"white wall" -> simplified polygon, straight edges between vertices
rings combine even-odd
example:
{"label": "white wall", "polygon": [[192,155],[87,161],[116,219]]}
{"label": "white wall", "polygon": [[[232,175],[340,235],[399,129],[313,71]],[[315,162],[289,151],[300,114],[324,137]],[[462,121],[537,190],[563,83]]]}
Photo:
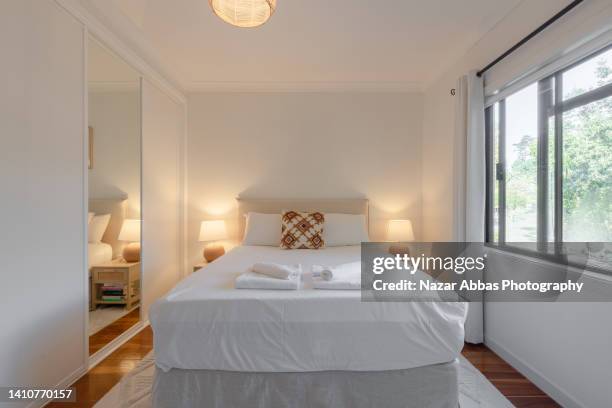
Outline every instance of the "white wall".
{"label": "white wall", "polygon": [[148,309],[153,302],[172,288],[182,276],[182,219],[181,215],[182,205],[182,158],[184,135],[184,107],[172,99],[147,80],[143,80],[142,93],[142,122],[143,138],[142,143],[143,155],[142,216],[143,312],[144,319],[148,320]]}
{"label": "white wall", "polygon": [[[531,303],[486,303],[485,308],[485,342],[566,407],[610,407],[609,374],[612,332],[610,304],[584,303],[535,304]],[[522,1],[522,3],[474,46],[470,51],[430,85],[425,92],[425,111],[423,141],[423,216],[425,240],[453,240],[454,211],[453,200],[453,188],[455,181],[453,173],[454,125],[454,100],[449,91],[455,87],[457,78],[473,69],[480,69],[564,6],[558,0]],[[495,69],[495,82],[500,83],[502,77],[509,78],[514,73],[529,69],[539,57],[554,55],[552,49],[564,52],[579,35],[584,35],[590,29],[596,32],[612,20],[612,6],[608,0],[593,0],[582,4],[570,14],[530,42],[516,54]],[[526,264],[519,267],[526,273],[537,273],[537,268]]]}
{"label": "white wall", "polygon": [[[612,325],[612,302],[570,302],[543,303],[530,303],[516,302],[512,303],[494,302],[486,303],[485,316],[485,343],[565,407],[608,408],[612,401],[609,382],[612,363]],[[535,261],[514,255],[499,253],[489,255],[488,264],[500,265],[507,271],[517,272],[536,280],[540,274],[550,274],[551,269],[542,261]],[[580,280],[585,285],[580,299],[612,299],[612,277],[583,274]],[[490,270],[486,273],[496,273]]]}
{"label": "white wall", "polygon": [[0,184],[2,191],[0,218],[0,247],[2,296],[0,302],[0,385],[52,387],[86,369],[84,327],[86,309],[86,276],[84,258],[85,234],[84,125],[84,52],[83,27],[50,0],[9,0],[0,2],[0,46],[2,50],[0,108]]}
{"label": "white wall", "polygon": [[140,161],[141,157],[140,144],[140,92],[136,87],[132,90],[116,92],[112,91],[90,91],[88,103],[89,114],[88,118],[89,126],[93,126],[94,134],[94,167],[88,171],[89,179],[89,198],[115,198],[127,196],[128,200],[128,218],[140,218]]}
{"label": "white wall", "polygon": [[199,225],[204,218],[225,218],[236,239],[236,197],[261,198],[332,198],[365,197],[370,199],[372,239],[385,239],[385,220],[391,218],[409,218],[413,220],[416,236],[420,237],[421,221],[421,143],[422,97],[417,93],[246,93],[206,94],[189,95],[188,134],[188,254],[190,265],[201,260],[202,243],[197,242]]}

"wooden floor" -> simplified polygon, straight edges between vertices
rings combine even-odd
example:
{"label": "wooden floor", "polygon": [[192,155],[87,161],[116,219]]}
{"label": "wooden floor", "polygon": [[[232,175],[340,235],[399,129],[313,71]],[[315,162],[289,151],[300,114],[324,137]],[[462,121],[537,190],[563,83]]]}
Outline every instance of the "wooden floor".
{"label": "wooden floor", "polygon": [[486,378],[507,398],[518,408],[551,408],[560,406],[526,378],[484,345],[474,345],[466,344],[462,352],[463,356],[483,373]]}
{"label": "wooden floor", "polygon": [[153,349],[153,336],[150,327],[146,327],[91,370],[73,385],[76,389],[76,403],[60,403],[54,402],[46,406],[54,408],[62,407],[69,408],[82,408],[93,407],[97,401],[101,399],[113,386],[119,382],[121,378],[135,367],[141,359]]}
{"label": "wooden floor", "polygon": [[[120,380],[122,376],[132,370],[143,357],[153,349],[153,335],[150,327],[147,327],[140,332],[90,371],[74,384],[76,388],[77,403],[50,403],[48,407],[57,408],[61,407],[72,408],[82,408],[91,407]],[[484,345],[466,345],[461,353],[478,369],[518,408],[551,408],[560,406],[524,377]]]}
{"label": "wooden floor", "polygon": [[89,337],[89,355],[93,354],[140,321],[140,308],[138,307],[128,313]]}

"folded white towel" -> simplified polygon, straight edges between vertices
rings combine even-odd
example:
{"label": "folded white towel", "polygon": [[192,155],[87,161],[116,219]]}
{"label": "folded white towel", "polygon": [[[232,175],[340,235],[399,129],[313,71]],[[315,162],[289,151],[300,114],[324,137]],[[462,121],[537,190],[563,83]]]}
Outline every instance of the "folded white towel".
{"label": "folded white towel", "polygon": [[265,275],[279,279],[289,279],[291,275],[298,274],[301,270],[300,265],[286,265],[274,263],[266,262],[256,263],[250,268],[253,272]]}
{"label": "folded white towel", "polygon": [[334,266],[312,265],[312,277],[322,277],[320,278],[327,281],[336,280],[355,280],[355,278],[361,276],[361,262],[359,261]]}
{"label": "folded white towel", "polygon": [[300,288],[301,284],[301,266],[300,266],[297,273],[291,275],[286,279],[280,279],[250,271],[248,271],[238,276],[235,281],[235,289],[262,289],[285,290],[296,290]]}
{"label": "folded white towel", "polygon": [[361,290],[361,281],[360,276],[358,279],[350,280],[331,280],[327,281],[319,277],[313,277],[313,289],[330,290]]}

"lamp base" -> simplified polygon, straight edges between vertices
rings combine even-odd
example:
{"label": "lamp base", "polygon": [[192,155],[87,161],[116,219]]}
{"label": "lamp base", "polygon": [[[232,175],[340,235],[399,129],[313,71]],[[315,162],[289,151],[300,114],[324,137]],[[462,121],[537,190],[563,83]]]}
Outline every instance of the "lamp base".
{"label": "lamp base", "polygon": [[223,245],[219,244],[209,244],[205,246],[203,254],[204,257],[207,262],[212,262],[216,259],[223,255],[225,252]]}
{"label": "lamp base", "polygon": [[140,260],[140,243],[138,242],[133,242],[125,246],[123,250],[123,254],[122,254],[125,261],[130,263],[139,262]]}
{"label": "lamp base", "polygon": [[388,252],[393,255],[410,255],[410,249],[408,245],[395,244],[390,246]]}

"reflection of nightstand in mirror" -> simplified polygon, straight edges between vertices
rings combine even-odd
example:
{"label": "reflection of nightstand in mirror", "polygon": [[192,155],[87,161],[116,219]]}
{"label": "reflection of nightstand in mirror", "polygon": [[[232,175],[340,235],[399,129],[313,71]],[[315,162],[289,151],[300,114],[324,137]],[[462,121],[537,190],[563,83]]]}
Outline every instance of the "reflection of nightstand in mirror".
{"label": "reflection of nightstand in mirror", "polygon": [[140,262],[131,263],[125,262],[110,262],[106,264],[95,265],[91,267],[92,285],[92,290],[91,290],[95,305],[104,304],[124,304],[129,311],[139,304],[140,298]]}
{"label": "reflection of nightstand in mirror", "polygon": [[193,266],[193,272],[195,272],[204,267],[209,263],[203,259],[200,263]]}

